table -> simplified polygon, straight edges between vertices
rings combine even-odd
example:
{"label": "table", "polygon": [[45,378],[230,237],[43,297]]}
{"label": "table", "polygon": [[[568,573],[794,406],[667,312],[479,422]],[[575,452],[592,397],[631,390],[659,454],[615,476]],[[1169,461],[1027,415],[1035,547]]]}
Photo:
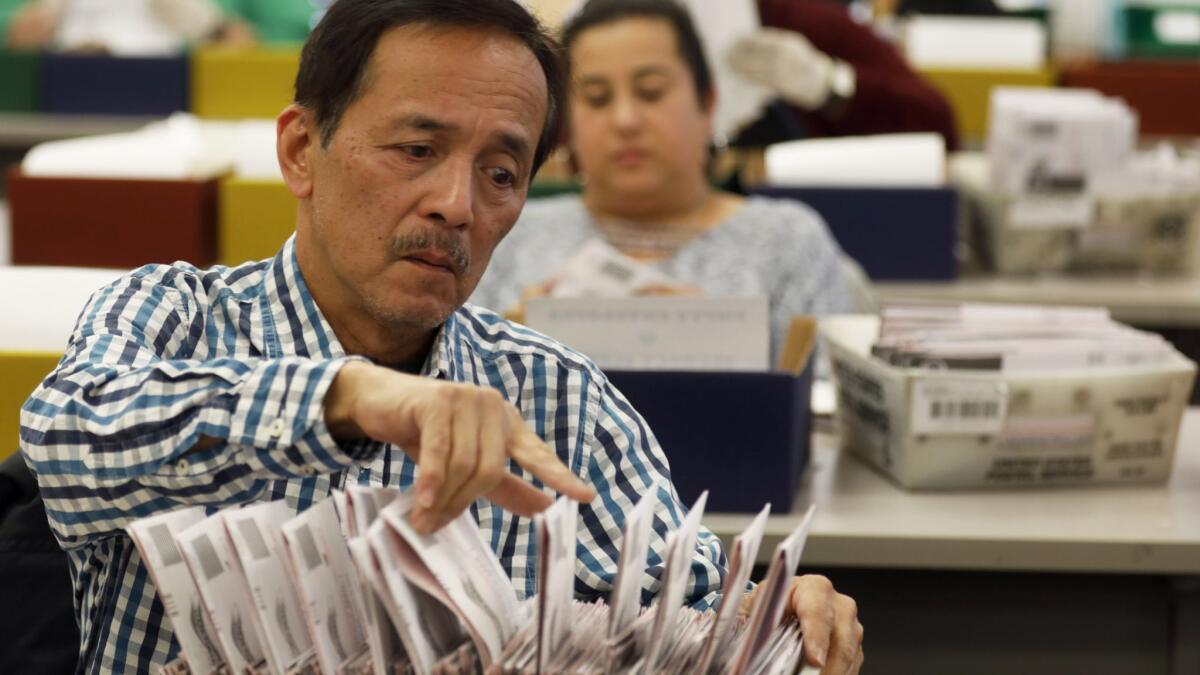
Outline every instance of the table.
{"label": "table", "polygon": [[[829,573],[836,585],[858,599],[867,633],[867,660],[883,672],[970,673],[1200,673],[1200,408],[1191,408],[1185,416],[1172,477],[1165,486],[1100,486],[1056,489],[955,492],[907,492],[854,457],[839,453],[832,434],[814,435],[812,464],[791,513],[769,517],[758,559],[766,563],[774,546],[798,523],[800,511],[812,502],[818,507],[801,568]],[[748,524],[752,515],[712,513],[703,522],[727,543]]]}
{"label": "table", "polygon": [[[858,459],[838,452],[833,435],[817,433],[813,440],[813,458],[793,513],[769,517],[758,561],[767,562],[774,547],[798,523],[800,510],[811,502],[818,507],[804,556],[805,564],[931,569],[1180,574],[1200,573],[1200,407],[1186,411],[1171,481],[1165,486],[1103,486],[1037,490],[939,492],[907,492]],[[751,515],[708,514],[704,523],[727,543],[750,522]]]}

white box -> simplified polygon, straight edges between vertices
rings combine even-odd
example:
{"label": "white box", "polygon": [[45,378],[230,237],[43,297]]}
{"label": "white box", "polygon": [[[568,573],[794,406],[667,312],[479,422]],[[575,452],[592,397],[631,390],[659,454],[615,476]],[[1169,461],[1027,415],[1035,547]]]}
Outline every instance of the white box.
{"label": "white box", "polygon": [[[1164,366],[1053,371],[1041,374],[954,370],[935,371],[894,367],[871,356],[870,350],[878,335],[879,319],[868,315],[823,319],[819,330],[828,343],[838,395],[838,415],[842,448],[875,466],[909,489],[940,489],[1043,486],[1100,483],[1163,483],[1170,475],[1181,420],[1192,388],[1197,366],[1175,351]],[[971,414],[945,415],[946,410]]]}
{"label": "white box", "polygon": [[529,326],[588,356],[605,370],[657,370],[766,372],[771,368],[768,302],[766,297],[649,296],[624,298],[585,297],[581,298],[535,298],[527,301],[524,322]]}
{"label": "white box", "polygon": [[1045,25],[1036,20],[1020,18],[963,17],[928,15],[912,17],[905,23],[905,52],[908,60],[915,68],[986,68],[1024,70],[1037,70],[1045,64],[1047,38]]}

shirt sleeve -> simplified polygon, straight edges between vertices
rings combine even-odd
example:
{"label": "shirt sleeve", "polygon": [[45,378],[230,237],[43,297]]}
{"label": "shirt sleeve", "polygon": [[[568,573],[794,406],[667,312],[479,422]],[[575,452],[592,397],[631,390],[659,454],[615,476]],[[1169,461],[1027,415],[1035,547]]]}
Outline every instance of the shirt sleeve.
{"label": "shirt sleeve", "polygon": [[[580,564],[578,568],[577,595],[591,596],[606,595],[611,591],[619,560],[619,547],[627,515],[647,491],[653,490],[657,498],[647,572],[642,584],[642,604],[649,604],[661,588],[667,533],[679,528],[686,513],[671,481],[667,460],[645,421],[617,389],[604,379],[601,384],[595,424],[588,443],[584,466],[586,479],[599,494],[591,505],[581,505],[582,528],[579,534]],[[701,527],[693,556],[686,602],[701,610],[716,606],[725,576],[727,563],[720,540],[706,528]]]}
{"label": "shirt sleeve", "polygon": [[324,422],[323,399],[336,374],[350,359],[260,358],[242,355],[206,360],[191,358],[195,341],[205,334],[194,300],[168,282],[161,271],[127,276],[95,294],[82,314],[62,360],[26,402],[21,411],[21,447],[38,478],[52,520],[63,543],[70,546],[116,533],[136,518],[185,505],[221,506],[251,501],[263,492],[270,480],[334,472],[374,455],[383,446],[369,442],[338,443]]}

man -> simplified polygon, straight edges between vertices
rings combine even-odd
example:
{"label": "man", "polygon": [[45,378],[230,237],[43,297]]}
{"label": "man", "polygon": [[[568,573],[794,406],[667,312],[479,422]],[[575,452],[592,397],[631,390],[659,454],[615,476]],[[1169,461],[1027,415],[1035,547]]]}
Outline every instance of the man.
{"label": "man", "polygon": [[[22,447],[39,478],[54,531],[71,558],[82,637],[81,671],[146,671],[175,652],[160,602],[123,527],[135,518],[189,504],[219,506],[278,498],[301,510],[347,480],[415,490],[414,526],[430,532],[470,506],[521,595],[533,592],[531,514],[546,507],[555,491],[582,501],[576,589],[597,596],[611,589],[624,514],[647,489],[659,496],[655,551],[684,511],[669,483],[666,462],[644,422],[590,361],[542,336],[463,303],[521,209],[529,182],[556,140],[564,92],[555,47],[521,6],[510,0],[359,0],[335,3],[306,43],[296,84],[296,101],[278,117],[277,152],[286,183],[299,200],[296,234],[271,261],[202,271],[185,264],[143,267],[96,294],[84,311],[64,358],[22,410]],[[802,577],[793,584],[791,603],[806,631],[806,655],[832,672],[856,672],[863,657],[854,601],[835,593],[823,577]],[[705,531],[693,557],[690,600],[701,607],[716,601],[725,569],[719,542]],[[656,593],[658,575],[650,574],[643,588]]]}

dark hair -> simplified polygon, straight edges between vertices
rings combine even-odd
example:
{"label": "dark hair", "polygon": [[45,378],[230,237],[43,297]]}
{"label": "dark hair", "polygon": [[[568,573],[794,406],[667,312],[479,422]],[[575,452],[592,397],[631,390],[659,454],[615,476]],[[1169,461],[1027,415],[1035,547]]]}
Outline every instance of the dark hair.
{"label": "dark hair", "polygon": [[661,19],[667,21],[674,31],[680,57],[691,73],[698,99],[703,104],[713,91],[713,76],[704,52],[702,41],[687,9],[673,0],[591,0],[564,25],[562,35],[563,51],[569,56],[570,49],[581,33],[591,28],[632,17]]}
{"label": "dark hair", "polygon": [[322,145],[328,146],[346,109],[361,95],[366,84],[369,61],[382,34],[390,29],[412,24],[497,28],[514,36],[530,49],[541,67],[547,83],[548,103],[546,120],[534,154],[533,170],[539,168],[558,142],[563,115],[566,75],[558,44],[523,6],[514,0],[336,0],[305,42],[295,83],[295,101],[312,111],[320,128]]}

